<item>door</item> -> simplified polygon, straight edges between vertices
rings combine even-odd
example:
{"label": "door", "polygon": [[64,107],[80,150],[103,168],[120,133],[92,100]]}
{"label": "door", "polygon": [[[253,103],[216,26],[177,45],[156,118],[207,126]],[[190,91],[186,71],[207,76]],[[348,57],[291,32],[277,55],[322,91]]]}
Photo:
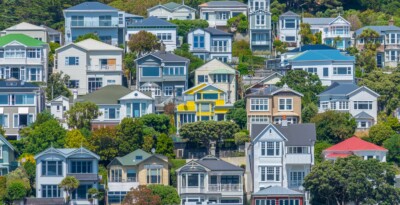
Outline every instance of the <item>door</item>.
{"label": "door", "polygon": [[136,118],[140,117],[140,103],[133,103],[133,112],[132,116]]}
{"label": "door", "polygon": [[382,53],[379,53],[378,51],[377,56],[377,67],[382,68],[383,67],[382,63],[382,59],[383,57]]}
{"label": "door", "polygon": [[11,77],[13,78],[20,79],[20,69],[18,68],[11,68]]}

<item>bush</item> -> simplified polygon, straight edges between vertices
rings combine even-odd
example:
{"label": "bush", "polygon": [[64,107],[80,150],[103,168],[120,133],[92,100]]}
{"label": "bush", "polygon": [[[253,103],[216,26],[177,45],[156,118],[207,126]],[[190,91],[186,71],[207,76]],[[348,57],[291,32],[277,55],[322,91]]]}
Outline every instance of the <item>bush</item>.
{"label": "bush", "polygon": [[14,201],[23,199],[26,195],[27,191],[25,188],[24,184],[20,181],[13,181],[7,186],[6,193],[6,199],[11,200],[9,201]]}
{"label": "bush", "polygon": [[171,186],[176,187],[177,187],[177,180],[176,169],[177,169],[185,165],[186,164],[186,160],[184,159],[170,159],[169,162],[171,163],[170,176],[170,182]]}
{"label": "bush", "polygon": [[249,135],[245,132],[239,132],[235,134],[234,133],[235,144],[237,145],[241,145],[245,144],[245,143],[250,141]]}

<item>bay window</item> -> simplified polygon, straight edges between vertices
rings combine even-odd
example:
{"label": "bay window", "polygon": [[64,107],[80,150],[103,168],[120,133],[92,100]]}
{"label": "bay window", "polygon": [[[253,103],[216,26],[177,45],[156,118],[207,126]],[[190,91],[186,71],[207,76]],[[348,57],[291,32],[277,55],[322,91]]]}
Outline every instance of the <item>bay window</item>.
{"label": "bay window", "polygon": [[26,53],[24,49],[19,49],[15,48],[13,49],[6,49],[5,52],[5,58],[25,58],[25,53]]}
{"label": "bay window", "polygon": [[279,101],[279,111],[291,111],[293,108],[293,99],[291,98],[280,98]]}
{"label": "bay window", "polygon": [[283,28],[295,28],[295,19],[285,19],[284,22],[285,20],[284,25],[285,27]]}
{"label": "bay window", "polygon": [[142,76],[145,77],[159,77],[160,75],[160,71],[159,67],[142,67]]}
{"label": "bay window", "polygon": [[58,185],[42,185],[41,192],[42,190],[42,198],[57,198],[61,197],[61,194],[60,189]]}
{"label": "bay window", "polygon": [[339,110],[348,110],[349,109],[348,106],[348,101],[339,101]]}

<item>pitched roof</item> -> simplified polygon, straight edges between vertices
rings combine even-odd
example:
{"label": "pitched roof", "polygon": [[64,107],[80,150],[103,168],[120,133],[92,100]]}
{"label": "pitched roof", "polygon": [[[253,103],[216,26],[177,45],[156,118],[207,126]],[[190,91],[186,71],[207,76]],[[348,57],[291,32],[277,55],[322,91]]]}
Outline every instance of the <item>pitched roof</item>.
{"label": "pitched roof", "polygon": [[168,2],[170,3],[163,4],[163,6],[171,10],[173,10],[183,5],[181,4],[180,4],[173,2]]}
{"label": "pitched roof", "polygon": [[52,28],[49,27],[45,25],[41,25],[41,27],[45,28],[49,35],[50,34],[60,34],[61,32]]}
{"label": "pitched roof", "polygon": [[215,58],[211,60],[198,68],[196,70],[206,69],[211,72],[209,73],[211,74],[235,74],[237,71],[235,69]]}
{"label": "pitched roof", "polygon": [[212,171],[244,171],[243,168],[237,166],[232,164],[213,156],[207,156],[195,161],[199,164],[211,170]]}
{"label": "pitched roof", "polygon": [[0,37],[0,46],[4,46],[14,41],[16,41],[26,46],[31,47],[39,47],[45,45],[46,43],[23,34],[10,34]]}
{"label": "pitched roof", "polygon": [[158,26],[159,27],[176,27],[178,26],[174,24],[162,19],[157,18],[157,17],[152,16],[145,19],[140,22],[135,23],[129,26],[132,27],[137,27],[142,28]]}
{"label": "pitched roof", "polygon": [[150,53],[140,58],[138,58],[134,61],[136,61],[140,59],[144,58],[150,55],[155,57],[165,62],[188,62],[189,60],[189,59],[176,55],[170,52],[162,51],[155,51],[157,52]]}
{"label": "pitched roof", "polygon": [[15,151],[16,150],[10,142],[8,142],[8,141],[4,136],[0,134],[0,142],[2,142],[8,146],[11,150]]}
{"label": "pitched roof", "polygon": [[355,136],[352,137],[343,141],[324,150],[324,152],[329,151],[386,151],[388,150],[384,148],[369,142],[363,140]]}
{"label": "pitched roof", "polygon": [[338,50],[309,50],[299,54],[288,59],[290,61],[355,61],[355,57],[353,56],[348,56],[343,54]]}
{"label": "pitched roof", "polygon": [[268,187],[257,192],[252,194],[254,196],[262,196],[279,195],[279,196],[286,195],[304,196],[304,194],[300,192],[296,191],[286,188],[279,186],[270,186],[272,187]]}
{"label": "pitched roof", "polygon": [[67,11],[84,11],[88,10],[93,11],[91,10],[109,11],[117,11],[119,10],[115,8],[99,2],[83,2],[83,3],[70,7],[64,10]]}
{"label": "pitched roof", "polygon": [[247,94],[246,97],[256,97],[261,96],[259,97],[266,96],[271,96],[276,94],[280,92],[291,92],[300,96],[303,97],[303,94],[300,93],[292,89],[285,84],[282,88],[278,87],[274,85],[269,85],[271,86],[256,89],[252,89],[250,94]]}
{"label": "pitched roof", "polygon": [[236,1],[210,1],[199,5],[199,7],[231,7],[246,7],[247,9],[247,5],[243,3]]}
{"label": "pitched roof", "polygon": [[28,82],[24,82],[14,78],[9,78],[11,79],[1,80],[0,81],[0,89],[4,89],[9,90],[11,88],[39,88],[39,86]]}
{"label": "pitched roof", "polygon": [[10,30],[40,30],[45,31],[46,29],[42,27],[34,25],[35,24],[26,23],[28,22],[22,22],[20,23],[5,29],[5,31]]}
{"label": "pitched roof", "polygon": [[130,93],[120,98],[119,100],[136,99],[152,100],[154,99],[137,90],[135,90]]}
{"label": "pitched roof", "polygon": [[88,51],[122,51],[124,50],[120,48],[115,46],[110,45],[106,43],[89,38],[74,44]]}
{"label": "pitched roof", "polygon": [[[144,160],[148,158],[153,155],[148,153],[141,149],[138,149],[122,157],[116,157],[116,161],[117,160],[122,164],[120,165],[127,166],[132,166],[136,165],[140,163]],[[137,155],[138,156],[140,156],[143,158],[140,160],[136,160]]]}
{"label": "pitched roof", "polygon": [[281,17],[286,16],[294,16],[298,17],[301,16],[291,11],[288,11],[280,15],[280,17],[283,16]]}
{"label": "pitched roof", "polygon": [[78,97],[77,101],[89,101],[99,105],[99,104],[108,105],[114,104],[118,104],[118,100],[122,97],[132,92],[131,90],[123,86],[119,85],[107,85],[107,86],[100,88],[100,89],[81,97]]}
{"label": "pitched roof", "polygon": [[228,33],[226,32],[212,27],[208,27],[203,29],[208,32],[212,35],[221,36],[231,36],[234,34]]}
{"label": "pitched roof", "polygon": [[374,119],[374,117],[373,117],[364,111],[363,111],[358,114],[354,116],[354,118],[359,119]]}
{"label": "pitched roof", "polygon": [[94,158],[99,159],[101,158],[98,155],[83,147],[77,148],[57,148],[51,147],[35,155],[34,158],[37,159],[41,156],[47,154],[55,153],[65,156],[63,157],[68,157],[77,153],[84,153],[92,155]]}
{"label": "pitched roof", "polygon": [[311,25],[325,25],[329,24],[337,18],[303,18],[303,23],[307,23]]}
{"label": "pitched roof", "polygon": [[291,49],[293,50],[288,51],[288,53],[301,52],[303,52],[309,50],[327,50],[331,49],[334,50],[336,49],[332,47],[327,45],[322,44],[318,44],[316,45],[304,45],[297,48]]}
{"label": "pitched roof", "polygon": [[395,26],[391,25],[387,26],[366,26],[359,29],[355,31],[356,36],[360,35],[363,31],[363,30],[367,29],[371,29],[377,32],[381,35],[386,35],[384,34],[388,31],[400,31],[400,27]]}
{"label": "pitched roof", "polygon": [[342,83],[334,82],[321,93],[317,96],[334,95],[345,95],[359,88],[360,87],[356,84],[352,83]]}

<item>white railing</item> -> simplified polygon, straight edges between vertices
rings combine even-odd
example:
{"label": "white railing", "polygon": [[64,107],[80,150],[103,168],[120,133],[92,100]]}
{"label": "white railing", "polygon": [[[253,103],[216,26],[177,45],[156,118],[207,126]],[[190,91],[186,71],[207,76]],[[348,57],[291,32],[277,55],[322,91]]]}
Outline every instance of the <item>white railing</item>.
{"label": "white railing", "polygon": [[114,20],[115,19],[111,20],[106,20],[102,21],[98,20],[80,21],[71,21],[71,27],[118,27],[119,25],[119,24],[118,20]]}
{"label": "white railing", "polygon": [[243,185],[241,184],[210,184],[208,187],[208,191],[211,192],[241,192],[242,190]]}
{"label": "white railing", "polygon": [[87,66],[87,70],[92,71],[118,71],[122,70],[122,66],[120,65],[94,65],[90,66]]}
{"label": "white railing", "polygon": [[268,41],[252,41],[251,43],[254,45],[270,45],[270,42]]}
{"label": "white railing", "polygon": [[228,52],[230,49],[230,47],[226,46],[212,46],[211,48],[211,52]]}
{"label": "white railing", "polygon": [[205,188],[206,187],[181,187],[181,193],[204,193],[206,191]]}

